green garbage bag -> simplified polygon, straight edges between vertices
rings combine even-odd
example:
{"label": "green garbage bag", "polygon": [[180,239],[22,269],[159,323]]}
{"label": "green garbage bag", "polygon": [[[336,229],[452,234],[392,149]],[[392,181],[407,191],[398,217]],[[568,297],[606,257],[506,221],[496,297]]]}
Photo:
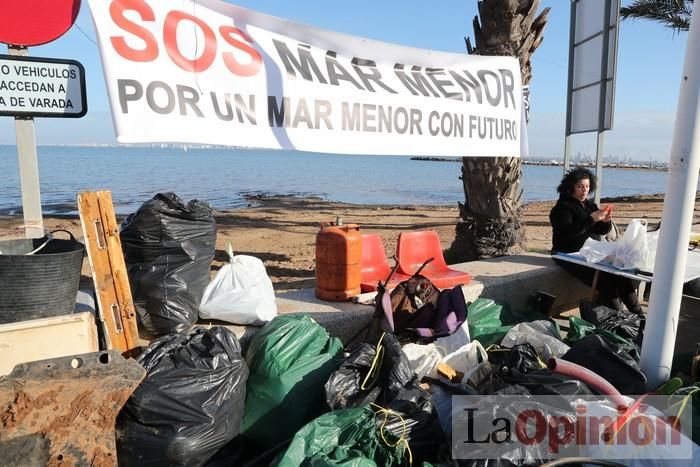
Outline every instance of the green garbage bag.
{"label": "green garbage bag", "polygon": [[554,322],[547,316],[532,310],[521,312],[513,311],[506,305],[499,304],[493,300],[485,298],[478,298],[468,305],[467,321],[471,339],[479,341],[484,347],[494,344],[500,344],[503,338],[512,327],[522,322],[528,322],[538,320],[547,320]]}
{"label": "green garbage bag", "polygon": [[242,424],[242,435],[267,447],[273,447],[290,438],[305,424],[326,411],[324,386],[330,375],[338,366],[336,358],[343,348],[340,339],[330,337],[325,329],[308,316],[277,316],[253,336],[246,354],[246,360],[250,373],[247,382],[245,412]]}
{"label": "green garbage bag", "polygon": [[581,318],[576,316],[570,316],[568,319],[569,329],[566,336],[565,341],[567,343],[573,343],[577,341],[590,334],[594,333],[596,326]]}
{"label": "green garbage bag", "polygon": [[302,428],[295,436],[288,448],[273,464],[279,467],[322,466],[363,467],[399,466],[404,464],[403,459],[405,444],[385,430],[382,437],[375,421],[375,413],[366,407],[340,410],[324,414]]}

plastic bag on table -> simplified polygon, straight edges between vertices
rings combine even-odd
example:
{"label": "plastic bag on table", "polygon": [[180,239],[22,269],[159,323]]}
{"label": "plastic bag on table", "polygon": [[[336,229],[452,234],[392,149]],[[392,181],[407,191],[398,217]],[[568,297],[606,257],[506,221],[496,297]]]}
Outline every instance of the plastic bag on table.
{"label": "plastic bag on table", "polygon": [[512,347],[519,344],[529,343],[533,345],[538,354],[546,360],[552,357],[559,357],[569,350],[569,346],[562,342],[559,336],[559,332],[556,325],[550,321],[542,320],[535,321],[519,324],[510,329],[501,342],[502,347]]}
{"label": "plastic bag on table", "polygon": [[615,257],[618,244],[617,242],[600,241],[589,237],[581,248],[578,253],[585,258],[587,262],[595,263],[607,261],[608,262],[612,262]]}
{"label": "plastic bag on table", "polygon": [[175,193],[159,193],[127,218],[121,226],[120,237],[135,304],[140,322],[154,336],[189,330],[198,318],[198,308],[206,287],[210,280],[210,266],[215,254],[216,226],[212,207],[204,202],[192,200],[186,204]]}
{"label": "plastic bag on table", "polygon": [[198,329],[188,334],[176,334],[165,336],[153,342],[137,360],[147,371],[146,377],[124,406],[117,419],[117,443],[120,465],[157,466],[201,466],[222,447],[240,433],[243,415],[248,370],[242,357],[239,342],[233,333],[222,327],[207,329]]}
{"label": "plastic bag on table", "polygon": [[648,253],[646,266],[640,269],[645,271],[652,272],[654,268],[655,262],[656,252],[657,252],[660,230],[656,230],[652,232],[647,232],[647,247]]}
{"label": "plastic bag on table", "polygon": [[621,239],[616,242],[617,247],[613,264],[617,268],[630,270],[641,269],[647,270],[649,265],[653,262],[653,258],[650,258],[647,235],[647,221],[643,219],[633,219],[627,227]]}
{"label": "plastic bag on table", "polygon": [[295,316],[278,316],[253,335],[246,353],[246,359],[250,372],[248,384],[242,435],[267,447],[274,446],[285,440],[290,439],[299,428],[326,410],[324,402],[324,384],[337,366],[337,358],[342,350],[342,345],[337,338],[329,336],[327,331],[307,315]]}
{"label": "plastic bag on table", "polygon": [[230,262],[221,267],[216,276],[206,288],[199,309],[199,317],[206,319],[215,319],[242,325],[261,325],[273,319],[277,314],[277,310],[273,286],[262,261],[256,257],[244,255],[234,255],[230,244],[226,244]]}

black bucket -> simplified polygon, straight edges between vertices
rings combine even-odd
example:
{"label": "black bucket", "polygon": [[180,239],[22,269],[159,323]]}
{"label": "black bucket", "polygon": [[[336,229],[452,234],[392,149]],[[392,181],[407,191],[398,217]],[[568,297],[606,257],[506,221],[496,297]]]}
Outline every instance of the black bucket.
{"label": "black bucket", "polygon": [[[76,240],[70,232],[63,230],[57,230],[42,238],[0,241],[0,324],[70,314],[74,311],[84,253],[84,245]],[[52,234],[59,231],[68,233],[70,239],[56,239]]]}

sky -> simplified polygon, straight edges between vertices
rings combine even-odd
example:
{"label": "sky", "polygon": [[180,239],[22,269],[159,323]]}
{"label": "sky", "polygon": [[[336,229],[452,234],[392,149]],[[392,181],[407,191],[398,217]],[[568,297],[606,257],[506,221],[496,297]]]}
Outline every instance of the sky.
{"label": "sky", "polygon": [[[651,21],[622,21],[618,53],[616,101],[614,127],[605,134],[605,155],[638,160],[668,160],[684,55],[687,32],[677,33]],[[472,20],[476,13],[477,0],[433,0],[429,2],[414,0],[355,0],[351,2],[329,2],[325,0],[298,0],[293,2],[277,0],[237,0],[230,3],[297,22],[330,30],[407,46],[465,54],[464,35],[472,35]],[[86,70],[88,114],[80,119],[36,118],[36,138],[38,144],[116,144],[96,37],[87,1],[83,0],[76,24],[66,34],[50,44],[28,49],[31,56],[71,59],[81,62]],[[540,8],[551,7],[543,43],[534,54],[531,87],[531,109],[528,133],[531,156],[563,160],[569,33],[569,0],[543,0]],[[574,136],[573,154],[595,156],[596,133]],[[15,144],[14,119],[0,116],[0,144]],[[7,53],[4,45],[0,44],[0,53]]]}

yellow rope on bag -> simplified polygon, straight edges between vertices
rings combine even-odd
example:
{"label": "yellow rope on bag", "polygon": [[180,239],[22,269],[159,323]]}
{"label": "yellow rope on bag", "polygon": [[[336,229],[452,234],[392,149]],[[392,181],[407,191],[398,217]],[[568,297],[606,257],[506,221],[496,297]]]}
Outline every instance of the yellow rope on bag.
{"label": "yellow rope on bag", "polygon": [[[503,348],[501,347],[497,344],[492,344],[490,345],[484,349],[486,353],[493,352],[505,352],[513,350],[510,348]],[[537,354],[537,358],[538,362],[543,369],[547,368],[547,366],[545,362],[540,358],[539,354]]]}
{"label": "yellow rope on bag", "polygon": [[367,373],[360,386],[360,390],[366,390],[370,381],[370,377],[374,381],[378,375],[380,364],[383,359],[384,351],[383,345],[381,345],[386,333],[382,333],[382,334],[376,345],[375,355],[369,370]]}
{"label": "yellow rope on bag", "polygon": [[[400,444],[403,443],[408,456],[409,465],[412,465],[413,459],[411,450],[406,436],[408,429],[405,421],[402,416],[398,413],[389,409],[384,408],[374,403],[370,403],[370,405],[376,408],[378,412],[383,414],[384,418],[380,427],[380,436],[383,442],[389,447],[396,447]],[[384,435],[384,428],[387,422],[389,415],[395,415],[401,421],[403,430],[401,435],[396,443],[392,444],[387,441]]]}
{"label": "yellow rope on bag", "polygon": [[[700,391],[700,388],[696,388],[692,390],[681,399],[681,401],[666,405],[669,409],[675,406],[680,404],[680,407],[677,413],[676,417],[672,426],[675,430],[682,414],[686,407],[688,402],[692,397],[696,393]],[[672,393],[672,397],[677,395],[676,394],[680,389]]]}

